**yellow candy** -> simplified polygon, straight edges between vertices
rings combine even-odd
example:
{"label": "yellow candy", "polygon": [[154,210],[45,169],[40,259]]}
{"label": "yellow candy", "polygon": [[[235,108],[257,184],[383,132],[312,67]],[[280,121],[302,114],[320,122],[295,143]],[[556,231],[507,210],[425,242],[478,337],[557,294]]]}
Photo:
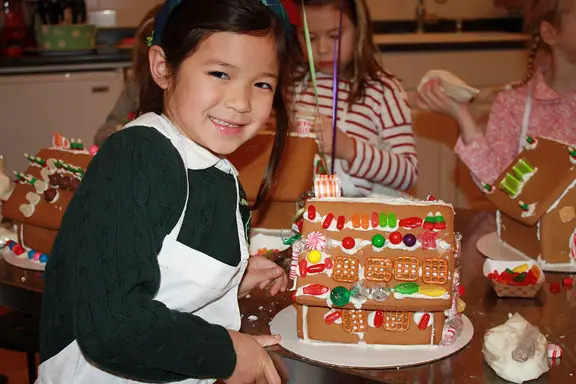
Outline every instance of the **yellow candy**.
{"label": "yellow candy", "polygon": [[460,313],[464,311],[466,307],[466,303],[460,298],[458,298],[457,301],[457,309],[458,313]]}
{"label": "yellow candy", "polygon": [[442,287],[431,285],[420,285],[419,288],[418,292],[421,294],[432,297],[439,297],[445,294],[446,293],[446,289]]}
{"label": "yellow candy", "polygon": [[518,266],[513,269],[512,271],[516,273],[522,273],[528,271],[529,267],[528,264],[524,264],[519,266]]}
{"label": "yellow candy", "polygon": [[320,251],[314,250],[310,252],[309,253],[307,257],[308,261],[313,264],[316,264],[321,261],[322,257],[321,253],[319,252]]}

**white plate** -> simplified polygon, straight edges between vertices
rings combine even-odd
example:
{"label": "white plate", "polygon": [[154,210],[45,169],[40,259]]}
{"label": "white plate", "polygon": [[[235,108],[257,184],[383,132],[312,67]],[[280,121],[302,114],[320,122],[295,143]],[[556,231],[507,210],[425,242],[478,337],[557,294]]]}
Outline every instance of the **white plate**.
{"label": "white plate", "polygon": [[[493,260],[508,261],[535,261],[535,260],[507,245],[500,240],[496,232],[492,232],[485,235],[478,240],[476,244],[477,250],[485,256]],[[576,264],[568,263],[554,264],[537,261],[541,269],[546,272],[555,272],[572,273],[576,272]]]}
{"label": "white plate", "polygon": [[364,368],[393,368],[417,365],[439,360],[455,353],[462,349],[471,341],[474,332],[473,325],[467,317],[463,315],[464,327],[461,335],[452,346],[374,346],[370,345],[360,346],[352,344],[343,344],[319,342],[315,341],[311,342],[300,341],[297,337],[296,310],[293,306],[289,306],[278,313],[270,324],[271,334],[279,334],[283,337],[280,346],[302,357],[321,363],[343,367]]}
{"label": "white plate", "polygon": [[12,253],[8,247],[3,248],[3,255],[6,262],[14,266],[26,269],[40,271],[44,271],[46,265],[33,260],[30,260],[27,255],[27,252],[20,256],[17,256]]}
{"label": "white plate", "polygon": [[250,248],[249,251],[250,255],[254,255],[257,254],[259,249],[265,248],[269,250],[279,249],[279,252],[289,248],[291,246],[284,245],[282,239],[282,235],[285,237],[289,237],[293,236],[294,232],[290,229],[286,230],[266,229],[260,228],[255,228],[251,230]]}

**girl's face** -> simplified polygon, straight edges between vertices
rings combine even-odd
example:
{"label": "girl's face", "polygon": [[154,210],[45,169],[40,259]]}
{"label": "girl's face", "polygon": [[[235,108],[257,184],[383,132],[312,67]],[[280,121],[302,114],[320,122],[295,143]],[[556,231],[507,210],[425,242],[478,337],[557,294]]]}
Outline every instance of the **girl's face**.
{"label": "girl's face", "polygon": [[[314,61],[317,70],[326,74],[333,74],[336,43],[338,38],[340,18],[340,11],[330,4],[325,6],[310,6],[306,7],[306,12],[307,16]],[[354,49],[356,34],[356,29],[352,21],[348,15],[344,13],[343,18],[340,63],[340,67],[342,71],[352,62],[354,55]],[[298,38],[300,46],[307,60],[308,60],[304,30],[303,26],[298,28]]]}
{"label": "girl's face", "polygon": [[278,80],[279,67],[276,46],[273,36],[256,36],[220,32],[212,35],[202,42],[196,51],[183,62],[177,75],[172,77],[169,84],[165,88],[165,111],[173,123],[192,140],[216,154],[225,155],[231,153],[250,138],[254,137],[269,117]]}

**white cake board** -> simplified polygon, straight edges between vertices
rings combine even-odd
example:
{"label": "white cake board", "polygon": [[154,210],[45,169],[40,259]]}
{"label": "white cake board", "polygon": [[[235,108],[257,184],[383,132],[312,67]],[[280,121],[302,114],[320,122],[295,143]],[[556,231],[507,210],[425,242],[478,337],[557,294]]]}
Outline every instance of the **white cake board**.
{"label": "white cake board", "polygon": [[14,266],[26,269],[38,271],[44,271],[46,265],[36,261],[29,259],[27,253],[17,256],[12,253],[8,247],[3,248],[3,256],[5,261],[10,264]]}
{"label": "white cake board", "polygon": [[[485,256],[493,260],[510,261],[533,261],[535,260],[518,251],[502,242],[499,238],[497,232],[492,232],[485,235],[478,240],[476,244],[477,250]],[[568,263],[554,264],[541,262],[537,261],[541,269],[546,272],[576,273],[576,264]]]}
{"label": "white cake board", "polygon": [[281,335],[282,339],[280,345],[291,352],[304,358],[330,365],[355,368],[394,368],[418,365],[436,361],[451,355],[462,349],[471,341],[474,332],[473,325],[467,317],[463,315],[464,328],[461,335],[452,346],[394,346],[343,344],[313,341],[300,341],[297,336],[297,313],[295,308],[291,305],[278,313],[270,324],[271,333]]}

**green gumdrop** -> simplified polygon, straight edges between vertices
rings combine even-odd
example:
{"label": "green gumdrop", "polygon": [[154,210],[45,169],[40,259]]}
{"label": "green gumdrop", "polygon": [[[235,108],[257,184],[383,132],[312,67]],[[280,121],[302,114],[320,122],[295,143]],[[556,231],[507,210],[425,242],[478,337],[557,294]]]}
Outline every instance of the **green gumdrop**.
{"label": "green gumdrop", "polygon": [[522,281],[526,280],[527,274],[526,272],[523,272],[521,273],[515,277],[514,278],[513,280],[517,282],[524,282]]}
{"label": "green gumdrop", "polygon": [[391,228],[395,228],[397,225],[397,218],[396,214],[392,213],[389,213],[388,216],[388,226]]}
{"label": "green gumdrop", "polygon": [[387,214],[383,212],[382,211],[379,215],[379,223],[380,227],[385,228],[387,227],[388,220],[387,219]]}
{"label": "green gumdrop", "polygon": [[401,283],[403,284],[399,284],[394,287],[394,292],[407,295],[413,294],[418,292],[419,285],[415,283]]}
{"label": "green gumdrop", "polygon": [[511,275],[515,274],[514,273],[511,269],[507,268],[506,268],[505,272]]}
{"label": "green gumdrop", "polygon": [[350,292],[347,288],[340,286],[333,288],[330,295],[331,300],[334,306],[339,307],[345,306],[345,305],[349,303],[351,294],[350,293]]}
{"label": "green gumdrop", "polygon": [[385,239],[381,234],[377,234],[373,236],[372,241],[373,246],[377,248],[382,248],[385,244]]}

